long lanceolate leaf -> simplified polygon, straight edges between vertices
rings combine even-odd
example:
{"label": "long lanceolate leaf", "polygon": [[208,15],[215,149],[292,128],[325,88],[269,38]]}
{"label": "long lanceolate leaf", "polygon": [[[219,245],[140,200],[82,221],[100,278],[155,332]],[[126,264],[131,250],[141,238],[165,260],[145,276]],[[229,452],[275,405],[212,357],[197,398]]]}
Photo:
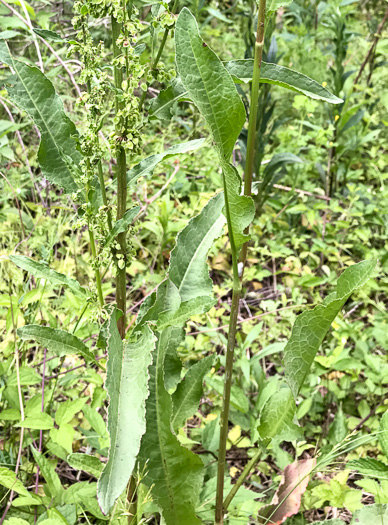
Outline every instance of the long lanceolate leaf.
{"label": "long lanceolate leaf", "polygon": [[309,311],[304,312],[297,318],[292,331],[291,337],[284,350],[284,361],[286,378],[294,396],[297,396],[308,374],[317,352],[333,321],[352,293],[358,288],[364,285],[371,275],[376,265],[376,260],[371,259],[351,266],[342,273],[338,280],[336,292],[328,296],[322,304]]}
{"label": "long lanceolate leaf", "polygon": [[234,145],[246,119],[245,109],[235,87],[233,80],[218,57],[203,41],[199,33],[195,18],[188,9],[184,7],[178,18],[175,34],[177,68],[183,85],[186,89],[190,98],[198,108],[210,128],[219,155],[224,177],[225,209],[228,220],[229,234],[233,251],[237,250],[249,238],[243,232],[253,219],[254,213],[254,205],[251,198],[240,195],[241,189],[241,179],[236,170],[229,162]]}
{"label": "long lanceolate leaf", "polygon": [[66,115],[64,111],[62,101],[56,93],[52,84],[39,69],[30,66],[14,59],[10,53],[6,43],[0,41],[0,61],[11,67],[15,74],[10,81],[11,85],[7,88],[10,98],[18,107],[27,112],[39,129],[41,136],[41,141],[38,154],[38,159],[44,176],[51,182],[62,187],[68,193],[76,191],[77,187],[70,168],[70,164],[78,165],[81,159],[81,155],[76,148],[76,141],[71,137],[77,134],[74,124]]}
{"label": "long lanceolate leaf", "polygon": [[182,302],[192,299],[199,296],[211,295],[213,283],[209,275],[209,269],[206,261],[208,252],[216,238],[220,236],[225,222],[225,218],[222,214],[222,210],[224,206],[224,193],[220,193],[212,198],[199,215],[191,220],[178,236],[177,244],[171,253],[169,278],[175,285],[180,295]]}
{"label": "long lanceolate leaf", "polygon": [[146,403],[147,419],[147,431],[143,438],[139,458],[140,468],[146,472],[143,482],[152,488],[152,495],[155,502],[160,508],[167,525],[198,525],[202,522],[195,516],[195,508],[202,482],[204,469],[202,462],[199,457],[181,445],[176,437],[171,431],[172,400],[165,387],[164,378],[164,363],[167,347],[172,344],[179,345],[180,341],[176,328],[168,327],[159,337],[153,365],[150,368],[150,395]]}
{"label": "long lanceolate leaf", "polygon": [[88,294],[87,290],[80,285],[78,281],[56,271],[47,266],[46,264],[35,261],[27,256],[17,255],[10,255],[9,258],[15,265],[31,274],[38,279],[43,279],[47,280],[53,284],[56,285],[69,287],[73,293],[79,297],[87,298]]}
{"label": "long lanceolate leaf", "polygon": [[[271,63],[262,62],[261,67],[261,71],[260,82],[276,85],[280,86],[289,90],[297,92],[313,99],[322,100],[334,104],[339,104],[344,101],[336,96],[316,81],[301,73],[286,67]],[[244,60],[236,60],[225,62],[225,66],[236,82],[248,82],[252,81],[254,59],[246,59]]]}
{"label": "long lanceolate leaf", "polygon": [[108,415],[108,429],[110,436],[110,447],[109,458],[98,484],[97,496],[102,512],[106,515],[126,487],[136,462],[136,458],[139,451],[141,439],[145,431],[145,401],[148,396],[148,382],[149,378],[148,369],[152,360],[152,355],[155,345],[155,338],[148,325],[143,325],[128,342],[123,343],[118,332],[115,311],[109,321],[108,357],[106,387],[110,400]]}
{"label": "long lanceolate leaf", "polygon": [[[266,83],[276,85],[301,94],[313,99],[325,101],[334,104],[339,104],[344,101],[336,96],[318,82],[303,74],[286,67],[271,63],[267,63],[263,61],[261,65],[261,70],[260,83]],[[190,99],[188,92],[183,85],[181,80],[178,76],[166,89],[161,91],[159,96],[153,99],[150,104],[150,111],[153,116],[160,119],[171,120],[171,108],[178,101]],[[253,73],[253,59],[245,59],[222,62],[236,83],[248,83],[252,81]]]}
{"label": "long lanceolate leaf", "polygon": [[65,331],[37,325],[26,325],[26,326],[19,328],[17,332],[20,338],[26,340],[33,340],[39,343],[50,351],[59,356],[70,355],[80,355],[88,362],[96,362],[93,354],[89,348],[79,339],[75,336]]}

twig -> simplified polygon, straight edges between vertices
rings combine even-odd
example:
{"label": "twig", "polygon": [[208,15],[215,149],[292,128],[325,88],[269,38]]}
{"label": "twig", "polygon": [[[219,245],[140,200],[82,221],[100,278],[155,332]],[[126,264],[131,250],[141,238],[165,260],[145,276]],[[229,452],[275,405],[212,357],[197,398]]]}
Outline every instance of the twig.
{"label": "twig", "polygon": [[303,190],[298,189],[287,186],[279,185],[274,183],[273,187],[284,191],[294,191],[299,194],[303,196],[305,195],[311,197],[318,199],[324,200],[330,202],[331,198],[327,196],[316,194]]}
{"label": "twig", "polygon": [[388,17],[388,8],[386,11],[383,19],[379,25],[376,31],[372,44],[369,49],[364,60],[356,77],[354,81],[354,84],[358,84],[358,83],[367,64],[380,37],[385,23]]}

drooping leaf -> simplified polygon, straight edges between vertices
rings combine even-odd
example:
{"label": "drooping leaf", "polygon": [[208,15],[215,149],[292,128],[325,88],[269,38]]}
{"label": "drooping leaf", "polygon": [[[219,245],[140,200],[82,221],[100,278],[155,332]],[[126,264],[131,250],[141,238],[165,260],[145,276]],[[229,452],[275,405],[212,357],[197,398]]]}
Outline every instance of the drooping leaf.
{"label": "drooping leaf", "polygon": [[[335,104],[339,104],[344,101],[333,94],[319,83],[303,74],[286,67],[275,64],[262,62],[260,82],[279,86],[304,95],[315,100],[322,100],[329,103]],[[244,60],[236,60],[225,62],[225,67],[236,81],[247,83],[252,81],[253,71],[253,59],[246,59]]]}
{"label": "drooping leaf", "polygon": [[295,515],[299,510],[302,496],[306,489],[309,481],[309,476],[316,463],[316,459],[309,459],[305,460],[299,460],[287,466],[284,471],[281,482],[274,496],[270,505],[265,506],[260,509],[259,523],[269,523],[279,525],[283,523],[287,517]]}
{"label": "drooping leaf", "polygon": [[291,336],[284,350],[285,375],[289,385],[296,398],[310,369],[317,352],[333,321],[348,299],[355,290],[363,286],[370,277],[376,265],[376,260],[371,259],[351,266],[342,273],[337,282],[337,290],[334,294],[330,294],[323,303],[311,310],[303,312],[296,320],[292,330]]}
{"label": "drooping leaf", "polygon": [[198,406],[202,395],[203,387],[202,385],[204,377],[209,371],[214,361],[214,356],[210,355],[202,359],[190,367],[183,380],[178,385],[176,390],[172,396],[173,407],[172,420],[172,426],[175,431],[185,424],[185,421],[191,417],[198,410]]}
{"label": "drooping leaf", "polygon": [[87,454],[79,453],[73,453],[68,456],[67,459],[68,464],[73,468],[77,470],[81,470],[88,473],[92,475],[98,479],[105,465],[96,457]]}
{"label": "drooping leaf", "polygon": [[378,436],[379,442],[383,452],[387,459],[388,459],[388,411],[386,411],[381,418],[380,423],[379,433]]}
{"label": "drooping leaf", "polygon": [[353,515],[351,525],[388,525],[388,504],[376,504],[365,506],[361,509],[357,510]]}
{"label": "drooping leaf", "polygon": [[25,496],[29,496],[28,490],[26,489],[21,481],[17,479],[15,472],[5,467],[0,467],[0,485],[10,490],[12,490],[18,494]]}
{"label": "drooping leaf", "polygon": [[46,495],[51,496],[49,497],[54,498],[63,492],[63,488],[60,479],[58,475],[55,471],[55,466],[50,463],[48,459],[31,444],[31,450],[33,454],[34,458],[40,469],[41,474],[44,478],[46,482],[46,486],[44,487]]}
{"label": "drooping leaf", "polygon": [[175,33],[176,55],[177,68],[182,82],[188,93],[189,97],[197,107],[209,126],[220,158],[220,163],[223,171],[225,202],[225,214],[230,222],[229,235],[231,240],[232,250],[237,251],[241,245],[250,238],[242,232],[254,218],[254,205],[252,199],[241,195],[241,179],[237,171],[230,163],[230,158],[236,141],[244,124],[246,117],[244,106],[235,88],[233,80],[218,57],[203,41],[200,35],[195,18],[188,9],[184,7],[178,18]]}
{"label": "drooping leaf", "polygon": [[[153,364],[150,368],[150,395],[146,403],[147,430],[142,440],[139,456],[140,470],[144,470],[146,474],[142,481],[151,489],[153,500],[160,508],[166,525],[198,525],[202,522],[195,516],[195,509],[201,487],[203,475],[203,465],[200,458],[187,449],[181,446],[178,440],[171,430],[172,400],[164,385],[164,362],[167,345],[171,344],[174,328],[168,328],[159,336]],[[181,343],[179,338],[177,344]]]}
{"label": "drooping leaf", "polygon": [[127,210],[122,218],[115,222],[112,229],[107,236],[105,240],[105,246],[109,246],[114,239],[116,238],[119,233],[126,232],[129,226],[132,222],[141,209],[140,206],[136,206],[128,210]]}
{"label": "drooping leaf", "polygon": [[38,325],[27,325],[17,330],[19,337],[25,340],[33,340],[45,347],[51,352],[52,352],[60,357],[66,355],[80,355],[88,362],[93,362],[97,363],[94,356],[90,349],[78,338],[68,332]]}
{"label": "drooping leaf", "polygon": [[287,387],[283,387],[273,393],[264,404],[260,414],[258,429],[261,439],[274,439],[277,441],[285,440],[292,441],[301,435],[301,429],[293,422],[296,410],[295,402],[291,390]]}
{"label": "drooping leaf", "polygon": [[155,339],[153,333],[147,325],[142,326],[132,339],[123,343],[121,339],[117,328],[116,315],[113,313],[109,325],[108,355],[106,387],[110,400],[108,412],[108,429],[110,437],[110,448],[108,461],[100,478],[98,484],[97,496],[102,512],[107,514],[126,487],[133,470],[139,450],[141,439],[145,431],[145,402],[148,396],[148,368],[152,360],[152,354],[155,344]]}
{"label": "drooping leaf", "polygon": [[17,255],[10,255],[9,258],[15,265],[33,275],[34,277],[47,280],[54,285],[65,286],[69,287],[76,296],[84,298],[87,298],[88,294],[87,290],[82,287],[77,280],[68,277],[52,269],[43,263],[37,262],[27,256]]}
{"label": "drooping leaf", "polygon": [[127,178],[128,184],[133,184],[138,178],[152,175],[154,169],[159,163],[169,158],[195,150],[202,147],[205,139],[197,139],[184,143],[178,144],[169,148],[162,153],[153,155],[143,160],[138,164],[134,166],[131,170],[127,172]]}
{"label": "drooping leaf", "polygon": [[171,251],[169,278],[175,285],[180,295],[183,302],[202,295],[211,295],[213,283],[209,275],[209,269],[207,263],[207,255],[215,239],[221,235],[223,227],[226,221],[222,213],[224,205],[224,197],[223,193],[219,193],[208,202],[199,215],[190,220],[186,227],[178,234],[176,247]]}
{"label": "drooping leaf", "polygon": [[11,80],[12,85],[6,87],[11,100],[21,109],[27,112],[38,128],[41,134],[41,140],[38,155],[38,160],[44,176],[52,183],[60,186],[68,193],[75,192],[78,188],[69,165],[73,164],[75,168],[80,164],[81,155],[76,148],[76,141],[71,137],[77,134],[74,124],[65,114],[62,101],[56,93],[52,84],[38,68],[30,66],[13,58],[5,42],[0,41],[0,61],[11,67],[15,73]]}

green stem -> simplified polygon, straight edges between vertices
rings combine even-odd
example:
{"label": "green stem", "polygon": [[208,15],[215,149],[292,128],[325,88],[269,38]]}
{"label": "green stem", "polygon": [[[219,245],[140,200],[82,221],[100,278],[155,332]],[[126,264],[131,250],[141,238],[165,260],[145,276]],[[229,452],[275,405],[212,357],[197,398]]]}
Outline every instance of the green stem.
{"label": "green stem", "polygon": [[223,506],[225,511],[227,510],[231,502],[239,489],[240,488],[251,471],[257,463],[262,453],[261,449],[259,449],[249,462],[248,462],[243,471],[239,477],[237,481],[233,486],[227,497],[225,499]]}
{"label": "green stem", "polygon": [[[97,268],[95,271],[95,276],[99,301],[101,308],[104,306],[104,300],[102,290],[101,278],[99,269]],[[94,234],[89,223],[88,227],[90,243],[90,245],[92,256],[95,260],[97,257],[96,247],[95,243]]]}
{"label": "green stem", "polygon": [[218,460],[217,483],[216,499],[215,522],[216,525],[222,525],[224,517],[223,493],[224,491],[224,481],[226,461],[226,451],[228,431],[228,423],[229,415],[233,365],[235,341],[237,326],[237,321],[239,309],[239,301],[241,293],[241,288],[237,289],[233,288],[232,302],[230,316],[228,340],[227,347],[225,371],[225,377],[221,423]]}
{"label": "green stem", "polygon": [[[265,22],[266,0],[260,0],[259,6],[257,32],[255,46],[253,75],[251,93],[247,143],[247,150],[244,179],[244,195],[252,195],[252,185],[254,166],[256,139],[256,132],[258,109],[258,103],[261,72],[262,53],[264,44]],[[247,254],[248,243],[243,244],[240,261],[245,265]]]}
{"label": "green stem", "polygon": [[[232,254],[233,278],[233,290],[226,357],[224,387],[219,447],[215,515],[215,525],[223,525],[225,508],[223,501],[224,481],[226,462],[226,451],[232,380],[234,353],[239,307],[242,285],[238,270],[238,254],[232,232],[231,217],[227,195],[227,188],[224,179],[225,208]],[[261,63],[264,40],[264,27],[266,0],[260,0],[258,20],[257,39],[256,39],[250,113],[248,129],[248,141],[244,188],[244,195],[251,196],[254,163],[256,130]],[[247,243],[244,243],[242,252],[241,261],[245,264],[247,253]]]}
{"label": "green stem", "polygon": [[102,167],[101,161],[99,161],[98,164],[98,176],[100,184],[103,203],[108,209],[107,212],[107,217],[108,227],[109,231],[111,231],[113,226],[112,223],[111,211],[108,207],[108,202],[106,193],[105,182]]}
{"label": "green stem", "polygon": [[[117,307],[123,312],[123,316],[118,320],[118,329],[122,340],[125,336],[126,318],[126,232],[118,234],[117,239],[120,249],[118,253],[123,256],[124,264],[124,268],[117,268],[116,285],[116,297]],[[126,151],[120,146],[118,149],[116,169],[117,189],[117,214],[116,219],[120,220],[123,216],[126,210],[127,192],[126,159]],[[121,53],[116,43],[121,31],[121,23],[120,25],[112,15],[111,21],[112,25],[113,53],[116,59]],[[123,74],[121,66],[114,66],[114,75],[115,87],[121,90],[123,79]],[[116,127],[116,132],[120,138],[122,131],[123,123],[121,120]],[[116,96],[115,108],[116,106],[116,115],[120,110],[122,105]]]}
{"label": "green stem", "polygon": [[[164,32],[160,46],[154,61],[153,62],[151,66],[151,71],[155,70],[160,59],[166,43],[170,29],[171,28],[166,27]],[[148,87],[147,85],[147,90],[143,92],[140,98],[139,103],[139,109],[140,111],[144,103],[148,91]],[[171,13],[175,14],[176,11],[178,7],[179,1],[180,0],[175,0],[175,1],[172,8]]]}

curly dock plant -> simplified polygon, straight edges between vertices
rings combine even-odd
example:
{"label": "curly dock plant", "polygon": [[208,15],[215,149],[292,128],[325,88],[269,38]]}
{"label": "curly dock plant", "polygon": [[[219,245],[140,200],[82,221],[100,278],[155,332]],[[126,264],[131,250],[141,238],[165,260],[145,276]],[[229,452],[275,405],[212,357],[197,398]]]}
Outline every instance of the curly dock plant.
{"label": "curly dock plant", "polygon": [[[201,38],[195,16],[186,8],[181,9],[175,28],[176,76],[166,72],[159,61],[175,18],[166,9],[167,4],[152,6],[153,23],[164,31],[160,44],[155,30],[150,31],[155,56],[147,66],[138,59],[145,48],[136,41],[143,28],[135,2],[123,0],[101,1],[77,0],[74,5],[77,40],[71,42],[70,52],[78,52],[84,66],[80,81],[85,90],[77,102],[89,117],[78,134],[51,83],[41,71],[14,58],[5,42],[0,42],[0,61],[13,69],[7,92],[13,102],[28,114],[40,131],[41,139],[38,157],[43,176],[73,197],[78,206],[78,216],[75,227],[88,227],[95,283],[87,290],[76,281],[28,257],[17,255],[10,257],[14,264],[38,278],[44,278],[54,285],[69,287],[87,308],[92,303],[101,324],[97,345],[108,353],[105,387],[109,396],[108,420],[109,456],[105,464],[85,454],[69,454],[68,464],[99,477],[97,493],[101,519],[113,514],[118,499],[126,504],[130,523],[144,523],[141,501],[136,503],[137,493],[147,491],[165,525],[200,525],[198,504],[204,483],[205,467],[201,457],[181,444],[180,430],[197,411],[201,399],[203,379],[215,362],[214,355],[207,356],[193,365],[182,379],[182,364],[177,351],[184,340],[186,323],[192,316],[208,312],[216,303],[207,263],[208,251],[227,225],[233,274],[232,297],[224,373],[224,387],[218,455],[214,524],[222,525],[233,498],[259,459],[261,451],[285,434],[300,436],[300,429],[295,423],[295,400],[310,370],[316,354],[333,321],[355,289],[361,287],[374,271],[375,261],[365,261],[349,267],[340,276],[336,291],[321,304],[299,316],[284,352],[286,382],[275,392],[270,392],[261,407],[259,417],[253,426],[252,441],[259,444],[257,452],[228,494],[225,485],[226,453],[235,343],[244,267],[248,254],[249,227],[261,205],[252,191],[260,83],[269,83],[327,103],[338,104],[341,100],[315,81],[291,69],[262,61],[266,17],[272,16],[278,7],[288,2],[273,0],[267,8],[265,0],[260,0],[254,59],[223,62]],[[203,138],[177,145],[134,164],[132,155],[141,151],[146,93],[153,80],[172,83],[148,106],[153,116],[168,118],[172,105],[178,100],[191,101],[199,111],[210,131],[222,173],[223,187],[177,236],[165,281],[143,302],[134,325],[126,334],[126,269],[131,260],[130,228],[141,209],[136,203],[128,203],[127,188],[142,176],[150,176],[158,163],[172,156],[195,150],[204,144]],[[17,330],[21,340],[34,340],[54,355],[79,354],[92,366],[99,366],[94,350],[71,333],[40,325],[30,325]],[[235,83],[251,85],[244,185],[239,170],[230,162],[236,141],[247,122],[247,113]],[[102,43],[94,43],[89,27],[91,15],[96,19],[109,16],[113,45],[113,61],[106,53]],[[36,495],[37,501],[48,508],[54,503],[63,506],[71,497],[57,488],[55,475],[47,468],[45,457],[34,449],[33,454],[42,472],[51,472],[51,494],[43,496]],[[102,267],[111,268],[116,276],[116,304],[105,305]],[[115,161],[116,185],[114,195],[108,195],[104,162],[111,158]],[[107,115],[113,116],[114,130],[107,144],[99,138]],[[65,430],[66,421],[58,419],[58,431]],[[264,523],[270,523],[273,510],[267,510]],[[180,4],[175,1],[171,11],[177,12]],[[268,185],[272,173],[264,171]]]}

